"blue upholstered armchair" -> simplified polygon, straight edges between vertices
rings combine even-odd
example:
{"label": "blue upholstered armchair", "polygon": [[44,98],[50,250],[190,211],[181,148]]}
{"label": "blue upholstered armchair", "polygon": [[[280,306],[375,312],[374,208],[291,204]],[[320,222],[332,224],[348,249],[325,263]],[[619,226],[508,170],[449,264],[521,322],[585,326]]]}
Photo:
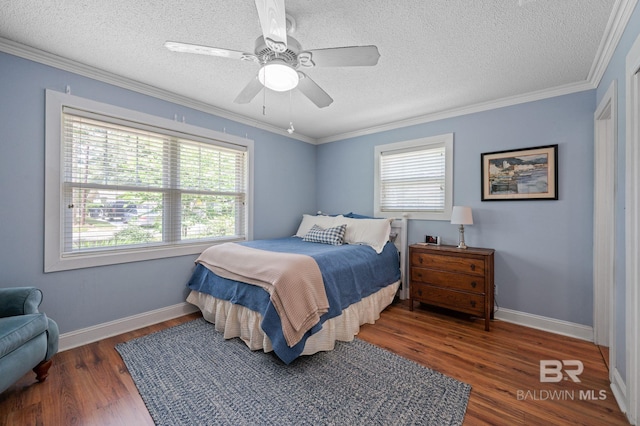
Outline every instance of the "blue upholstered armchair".
{"label": "blue upholstered armchair", "polygon": [[41,290],[31,287],[20,287],[18,288],[0,288],[0,392],[4,391],[28,372],[33,369],[36,374],[36,378],[40,383],[47,378],[49,369],[52,363],[51,357],[57,352],[59,333],[57,324],[43,313],[37,311],[43,297]]}

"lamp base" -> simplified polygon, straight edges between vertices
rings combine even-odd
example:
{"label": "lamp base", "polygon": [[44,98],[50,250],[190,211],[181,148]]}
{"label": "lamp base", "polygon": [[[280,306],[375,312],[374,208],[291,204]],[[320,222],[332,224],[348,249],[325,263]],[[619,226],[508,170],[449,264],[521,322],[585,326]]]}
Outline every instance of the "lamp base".
{"label": "lamp base", "polygon": [[467,249],[467,245],[465,244],[464,235],[464,225],[461,224],[459,227],[459,243],[457,247],[458,248],[463,249]]}

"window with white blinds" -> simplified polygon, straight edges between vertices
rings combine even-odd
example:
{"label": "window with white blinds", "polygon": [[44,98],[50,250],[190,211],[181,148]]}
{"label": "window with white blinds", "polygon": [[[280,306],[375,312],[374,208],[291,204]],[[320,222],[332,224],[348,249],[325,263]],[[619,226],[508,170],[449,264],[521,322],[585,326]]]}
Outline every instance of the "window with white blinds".
{"label": "window with white blinds", "polygon": [[[48,181],[47,188],[58,188],[59,198],[58,249],[55,255],[47,256],[50,271],[201,252],[203,245],[248,239],[249,195],[249,143],[224,140],[230,138],[226,135],[154,117],[151,123],[134,118],[128,119],[61,103],[58,144],[59,166],[57,183]],[[83,258],[93,259],[89,263],[77,260]],[[118,261],[118,253],[127,255]],[[46,248],[54,245],[45,243]]]}
{"label": "window with white blinds", "polygon": [[398,217],[407,213],[411,218],[422,219],[449,220],[451,211],[453,134],[377,146],[375,150],[376,161],[375,204],[374,208],[377,215],[391,217]]}

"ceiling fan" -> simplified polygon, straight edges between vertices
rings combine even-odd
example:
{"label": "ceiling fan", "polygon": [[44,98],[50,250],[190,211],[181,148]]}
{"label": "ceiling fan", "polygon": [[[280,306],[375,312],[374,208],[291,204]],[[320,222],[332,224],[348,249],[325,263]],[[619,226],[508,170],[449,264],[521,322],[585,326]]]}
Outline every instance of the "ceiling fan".
{"label": "ceiling fan", "polygon": [[353,46],[307,50],[303,50],[299,42],[286,34],[295,28],[295,21],[285,13],[284,0],[255,0],[263,34],[256,39],[254,53],[250,53],[214,47],[170,41],[165,42],[164,46],[171,51],[215,56],[254,62],[260,65],[258,73],[237,96],[234,102],[242,104],[249,103],[264,87],[277,91],[286,91],[297,88],[320,109],[329,105],[334,101],[328,94],[300,69],[317,67],[368,66],[376,65],[380,56],[377,47],[373,45],[363,46]]}

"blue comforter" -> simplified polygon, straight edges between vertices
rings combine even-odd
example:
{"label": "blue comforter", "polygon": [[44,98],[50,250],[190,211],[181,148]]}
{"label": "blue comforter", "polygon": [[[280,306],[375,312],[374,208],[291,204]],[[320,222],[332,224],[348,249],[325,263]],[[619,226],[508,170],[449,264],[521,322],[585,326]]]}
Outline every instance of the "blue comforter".
{"label": "blue comforter", "polygon": [[297,237],[252,241],[240,243],[257,249],[308,255],[315,259],[321,271],[329,304],[329,311],[321,317],[320,322],[307,332],[300,342],[289,348],[282,332],[280,317],[271,302],[268,293],[260,287],[220,277],[199,263],[187,285],[191,289],[244,306],[263,315],[261,327],[271,341],[275,353],[287,365],[300,355],[304,348],[307,338],[320,330],[324,321],[340,315],[342,310],[400,279],[399,257],[396,247],[391,243],[387,243],[382,252],[378,255],[373,248],[365,245],[346,245],[336,246],[307,242]]}

